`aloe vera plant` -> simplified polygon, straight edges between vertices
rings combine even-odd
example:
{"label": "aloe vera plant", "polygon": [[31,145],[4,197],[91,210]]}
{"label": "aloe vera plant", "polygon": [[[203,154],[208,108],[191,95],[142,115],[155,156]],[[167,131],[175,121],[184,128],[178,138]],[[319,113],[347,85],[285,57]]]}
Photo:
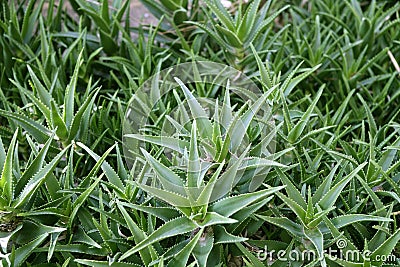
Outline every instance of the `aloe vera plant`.
{"label": "aloe vera plant", "polygon": [[[2,169],[2,173],[0,182],[1,190],[0,223],[1,221],[2,232],[9,232],[9,234],[3,236],[2,248],[3,252],[7,252],[7,245],[12,235],[19,232],[25,236],[25,240],[31,241],[15,251],[7,255],[7,261],[13,260],[14,266],[20,266],[33,250],[43,242],[45,238],[52,234],[58,236],[67,229],[60,227],[52,227],[29,221],[31,217],[47,215],[52,216],[63,216],[57,212],[57,208],[46,207],[46,205],[32,209],[35,201],[54,203],[62,199],[62,195],[57,192],[60,187],[59,183],[53,173],[53,171],[61,160],[69,148],[69,146],[61,151],[47,164],[45,160],[52,140],[54,136],[53,134],[40,151],[35,151],[35,158],[32,158],[22,175],[18,167],[18,161],[16,162],[18,150],[17,137],[20,130],[17,130],[12,138],[7,154],[0,138],[0,145],[1,153],[7,156],[1,161]],[[44,186],[49,188],[47,194],[42,195],[41,190]],[[39,236],[34,234],[42,231]]]}
{"label": "aloe vera plant", "polygon": [[242,10],[242,6],[240,4],[239,9],[233,18],[228,10],[222,5],[221,1],[209,0],[211,1],[206,1],[207,8],[209,8],[218,20],[216,21],[209,12],[205,12],[207,15],[209,20],[207,24],[205,24],[198,22],[190,22],[203,30],[216,42],[227,50],[226,58],[232,65],[241,69],[243,69],[242,62],[245,56],[246,49],[268,28],[276,17],[288,7],[288,5],[275,12],[273,15],[269,16],[267,14],[271,5],[272,1],[267,1],[261,8],[260,5],[261,1],[254,1],[250,3],[246,10]]}
{"label": "aloe vera plant", "polygon": [[33,93],[14,80],[11,82],[17,87],[21,94],[30,99],[35,106],[43,115],[47,123],[48,127],[39,124],[23,114],[6,110],[0,110],[0,114],[15,122],[28,131],[36,138],[41,141],[45,140],[50,135],[51,130],[55,130],[57,138],[66,146],[80,134],[81,137],[85,135],[84,128],[87,128],[85,121],[87,122],[90,110],[93,105],[98,89],[90,91],[91,87],[91,83],[88,84],[87,93],[87,97],[74,115],[75,105],[75,98],[79,68],[82,64],[81,53],[80,55],[70,83],[67,88],[63,104],[64,108],[62,112],[59,109],[59,107],[49,91],[40,81],[32,69],[28,66],[29,73],[32,80],[30,83],[33,89]]}
{"label": "aloe vera plant", "polygon": [[[183,177],[167,167],[172,162],[161,162],[142,148],[142,153],[146,162],[137,186],[145,192],[167,203],[172,208],[178,210],[182,217],[173,217],[146,239],[142,240],[133,248],[123,255],[122,260],[159,240],[159,236],[171,237],[169,233],[174,232],[173,236],[193,231],[197,232],[196,238],[212,239],[214,235],[213,227],[217,227],[218,237],[224,244],[244,239],[230,234],[222,225],[237,223],[237,221],[229,217],[234,214],[241,216],[240,209],[250,205],[255,208],[246,209],[246,214],[251,214],[261,207],[257,203],[263,203],[267,196],[281,189],[282,187],[270,188],[254,192],[261,184],[270,167],[286,167],[266,157],[270,155],[267,148],[272,138],[273,129],[268,129],[272,132],[263,138],[260,144],[248,144],[248,147],[243,147],[251,126],[255,121],[257,113],[265,104],[270,91],[264,94],[252,104],[248,103],[235,112],[230,100],[229,87],[227,87],[221,107],[217,101],[214,107],[215,112],[211,120],[206,118],[206,112],[190,91],[177,77],[176,79],[182,90],[189,107],[193,120],[190,131],[186,130],[187,126],[171,117],[178,136],[189,136],[189,141],[159,136],[132,134],[127,134],[126,137],[145,141],[162,148],[168,148],[173,150],[172,158],[185,173]],[[202,251],[207,255],[199,255],[196,247],[202,246],[200,241],[191,241],[180,251],[174,248],[175,253],[185,258],[179,265],[184,266],[192,252],[200,266],[205,266],[213,246],[209,246],[207,251]],[[236,185],[240,187],[237,195],[225,198]],[[269,113],[264,113],[260,123],[268,122]],[[181,114],[186,112],[183,105],[176,111]],[[148,175],[146,169],[152,170],[154,177]],[[178,261],[173,261],[168,264],[178,264]],[[143,212],[150,207],[143,207]],[[141,183],[142,178],[148,182]],[[171,251],[165,254],[172,256]],[[259,128],[267,128],[267,124]],[[167,255],[163,260],[168,260]],[[215,240],[217,245],[219,241]]]}

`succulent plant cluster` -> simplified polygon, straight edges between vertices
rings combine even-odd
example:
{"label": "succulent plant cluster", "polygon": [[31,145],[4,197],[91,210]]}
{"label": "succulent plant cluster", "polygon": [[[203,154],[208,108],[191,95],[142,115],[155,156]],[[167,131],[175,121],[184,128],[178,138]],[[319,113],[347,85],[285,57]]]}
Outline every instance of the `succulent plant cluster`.
{"label": "succulent plant cluster", "polygon": [[[0,266],[294,266],[400,266],[400,156],[400,109],[400,3],[396,1],[270,0],[230,1],[230,5],[224,5],[218,0],[141,0],[157,21],[156,25],[138,24],[131,14],[132,1],[34,0],[7,0],[0,3]],[[313,257],[280,257],[304,253],[312,253]],[[155,89],[152,94],[145,94],[143,88]],[[203,74],[213,70],[213,79]],[[173,66],[186,66],[173,72]],[[249,82],[241,84],[243,75]],[[165,81],[165,72],[172,78]]]}

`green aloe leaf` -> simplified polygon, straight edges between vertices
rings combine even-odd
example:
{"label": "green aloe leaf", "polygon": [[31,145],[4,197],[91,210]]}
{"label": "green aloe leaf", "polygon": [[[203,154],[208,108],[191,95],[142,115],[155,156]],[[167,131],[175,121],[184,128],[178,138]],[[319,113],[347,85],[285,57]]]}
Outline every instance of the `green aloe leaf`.
{"label": "green aloe leaf", "polygon": [[307,208],[307,204],[305,200],[299,191],[288,177],[278,168],[276,170],[283,184],[286,186],[285,189],[288,196],[290,198],[297,202],[303,209],[306,209]]}
{"label": "green aloe leaf", "polygon": [[55,101],[51,101],[51,119],[53,126],[54,129],[56,129],[56,133],[58,137],[62,140],[66,140],[68,136],[68,131],[66,126],[64,122],[59,114],[59,112],[54,102]]}
{"label": "green aloe leaf", "polygon": [[270,73],[270,71],[268,67],[268,62],[265,66],[261,60],[261,59],[253,45],[251,44],[250,46],[252,50],[252,52],[257,62],[258,68],[260,72],[260,77],[263,84],[264,85],[268,87],[266,88],[272,88],[273,86],[272,79]]}
{"label": "green aloe leaf", "polygon": [[29,166],[25,171],[22,176],[18,179],[15,186],[14,193],[15,195],[19,195],[31,177],[35,175],[42,167],[45,162],[45,158],[49,149],[50,146],[53,140],[54,134],[47,141],[44,145],[43,147]]}
{"label": "green aloe leaf", "polygon": [[[68,228],[71,229],[72,225],[73,222],[78,211],[85,202],[97,185],[101,180],[104,174],[101,174],[89,187],[85,189],[82,193],[76,200],[73,205],[72,211],[69,217],[68,224]],[[95,165],[91,171],[88,175],[89,179],[90,178],[94,177],[104,162],[109,153],[110,153],[115,146],[115,145],[111,147],[102,155],[102,157],[98,159]]]}
{"label": "green aloe leaf", "polygon": [[172,137],[166,136],[152,136],[148,135],[132,134],[126,134],[125,137],[128,138],[132,138],[143,141],[162,146],[166,148],[169,148],[173,150],[183,154],[184,150],[190,146],[189,142]]}
{"label": "green aloe leaf", "polygon": [[303,229],[301,225],[297,224],[285,217],[278,218],[261,215],[257,215],[259,218],[269,223],[271,223],[277,226],[286,230],[297,237],[304,237]]}
{"label": "green aloe leaf", "polygon": [[174,192],[167,191],[167,190],[141,184],[138,183],[137,186],[143,190],[160,199],[166,202],[175,207],[181,208],[184,207],[188,207],[192,206],[190,201],[186,196],[178,194]]}
{"label": "green aloe leaf", "polygon": [[380,199],[377,195],[363,179],[364,178],[358,177],[357,176],[358,180],[366,192],[367,192],[375,206],[376,210],[380,211],[377,214],[381,216],[385,216],[384,207],[384,205]]}
{"label": "green aloe leaf", "polygon": [[215,244],[235,243],[238,243],[243,242],[248,240],[248,238],[233,235],[229,233],[228,233],[225,227],[218,225],[214,227],[214,234]]}
{"label": "green aloe leaf", "polygon": [[[101,167],[109,181],[112,184],[122,191],[124,190],[124,185],[120,178],[113,168],[106,161],[102,162]],[[98,162],[102,159],[104,155],[101,157],[99,156],[85,145],[80,142],[77,142],[77,145],[84,149],[86,152]]]}
{"label": "green aloe leaf", "polygon": [[400,240],[400,229],[397,229],[397,231],[383,242],[378,248],[371,253],[370,258],[375,262],[373,263],[377,265],[375,266],[382,266],[384,263],[382,259],[390,254],[396,246],[397,244]]}
{"label": "green aloe leaf", "polygon": [[338,168],[342,165],[342,161],[339,161],[332,169],[329,174],[323,181],[316,191],[315,192],[313,196],[313,203],[317,203],[318,201],[322,199],[323,196],[327,194],[331,187],[331,185],[333,181],[333,179]]}
{"label": "green aloe leaf", "polygon": [[233,117],[233,110],[231,105],[230,94],[230,84],[228,83],[226,88],[222,105],[220,117],[218,121],[220,124],[221,122],[222,130],[228,129]]}
{"label": "green aloe leaf", "polygon": [[133,254],[149,246],[154,243],[162,240],[166,238],[190,232],[196,229],[198,227],[191,221],[185,217],[179,217],[168,222],[163,225],[156,230],[144,240],[136,244],[137,245],[126,252],[121,256],[120,260],[124,260]]}
{"label": "green aloe leaf", "polygon": [[68,146],[55,156],[52,161],[39,170],[25,185],[25,186],[19,195],[15,199],[15,201],[13,201],[11,206],[14,208],[20,208],[29,201],[30,197],[32,197],[38,189],[46,180],[55,168],[66,152],[70,148]]}
{"label": "green aloe leaf", "polygon": [[28,64],[27,68],[31,77],[33,81],[34,89],[36,89],[37,95],[38,95],[41,102],[44,103],[49,109],[51,106],[51,102],[54,101],[54,100],[51,95],[48,91],[43,85],[38,78],[35,73],[29,65]]}
{"label": "green aloe leaf", "polygon": [[350,253],[350,251],[354,252],[355,253],[359,252],[356,246],[344,235],[343,236],[343,232],[340,232],[338,228],[336,228],[334,224],[325,216],[324,216],[323,220],[329,229],[330,232],[335,239],[338,240],[340,239],[345,241],[346,246],[343,247],[342,250],[345,253]]}
{"label": "green aloe leaf", "polygon": [[75,243],[81,243],[86,244],[93,247],[101,249],[103,247],[95,241],[80,227],[74,232],[72,240]]}
{"label": "green aloe leaf", "polygon": [[[119,204],[118,207],[122,214],[127,224],[130,231],[133,236],[135,242],[138,243],[142,242],[142,241],[147,239],[147,236],[145,232],[141,229],[139,227],[128,213],[123,206]],[[151,261],[156,259],[157,255],[157,254],[154,248],[150,245],[149,245],[147,249],[141,250],[140,249],[139,253],[144,264],[147,266]]]}
{"label": "green aloe leaf", "polygon": [[6,253],[7,252],[7,248],[10,241],[14,234],[18,232],[21,229],[23,225],[21,224],[14,229],[14,230],[10,232],[1,232],[0,235],[0,246],[2,250],[2,253]]}
{"label": "green aloe leaf", "polygon": [[196,223],[200,228],[204,228],[213,225],[230,224],[235,223],[238,221],[234,219],[233,219],[223,216],[218,213],[214,212],[207,212],[205,216],[202,220],[198,221],[196,221]]}
{"label": "green aloe leaf", "polygon": [[[273,195],[266,198],[249,205],[243,208],[237,212],[232,215],[232,219],[233,218],[239,221],[243,221],[247,218],[254,214],[260,209],[263,207],[275,197]],[[227,229],[230,230],[232,229]]]}
{"label": "green aloe leaf", "polygon": [[13,167],[14,155],[17,139],[18,133],[18,129],[14,134],[11,141],[3,167],[1,175],[0,183],[0,187],[2,190],[1,194],[3,198],[7,199],[9,203],[10,204],[13,198],[13,191],[15,179],[13,173]]}
{"label": "green aloe leaf", "polygon": [[18,267],[23,265],[25,261],[33,251],[36,248],[47,238],[48,234],[46,233],[35,237],[37,238],[28,243],[22,246],[15,250],[15,257],[13,261],[13,266],[14,266]]}
{"label": "green aloe leaf", "polygon": [[69,130],[68,141],[69,141],[73,140],[76,136],[79,130],[79,129],[83,128],[84,123],[84,115],[87,110],[90,110],[95,100],[97,95],[100,90],[100,87],[89,94],[82,105],[80,107],[75,115],[72,120],[72,122],[68,130]]}
{"label": "green aloe leaf", "polygon": [[[110,251],[104,248],[101,249],[93,247],[90,247],[86,244],[73,244],[61,245],[59,244],[55,246],[55,251],[59,252],[72,253],[80,253],[80,254],[93,256],[106,257],[110,252]],[[35,252],[48,252],[48,248],[46,247],[39,247],[35,249]]]}
{"label": "green aloe leaf", "polygon": [[291,130],[288,135],[288,139],[290,143],[295,143],[302,134],[311,117],[313,111],[318,101],[322,94],[323,90],[325,86],[322,86],[319,90],[316,96],[309,107],[308,108],[299,121]]}
{"label": "green aloe leaf", "polygon": [[232,31],[221,26],[217,24],[216,27],[216,29],[223,35],[230,45],[236,48],[241,48],[243,45],[242,41],[239,38],[236,33],[232,32]]}
{"label": "green aloe leaf", "polygon": [[199,153],[198,149],[197,134],[197,125],[195,120],[192,125],[191,134],[189,153],[189,158],[187,174],[187,186],[190,187],[198,187],[202,184],[201,177],[201,167]]}
{"label": "green aloe leaf", "polygon": [[63,120],[65,123],[68,129],[71,125],[73,119],[74,113],[74,107],[76,90],[78,78],[79,70],[83,62],[82,55],[83,57],[83,49],[79,54],[75,68],[72,76],[70,82],[67,87],[64,100],[64,105]]}
{"label": "green aloe leaf", "polygon": [[141,149],[142,153],[151,167],[157,175],[158,179],[160,180],[163,185],[165,189],[176,193],[178,194],[182,194],[184,192],[182,192],[184,184],[181,178],[175,173],[167,167],[158,161],[147,152],[143,149]]}
{"label": "green aloe leaf", "polygon": [[250,204],[261,200],[274,193],[284,188],[284,186],[278,186],[280,187],[275,187],[258,191],[252,193],[242,194],[235,196],[222,199],[212,204],[209,208],[209,210],[215,212],[224,216],[229,217],[233,214],[237,212]]}
{"label": "green aloe leaf", "polygon": [[173,256],[173,259],[169,262],[167,266],[174,266],[183,267],[187,266],[188,258],[189,260],[190,255],[195,247],[198,243],[203,233],[203,229],[200,229],[197,234],[193,237],[183,249]]}
{"label": "green aloe leaf", "polygon": [[0,115],[8,118],[14,121],[18,124],[23,128],[39,142],[41,143],[45,143],[48,139],[51,134],[51,131],[34,120],[24,115],[3,110],[0,110]]}
{"label": "green aloe leaf", "polygon": [[237,33],[239,40],[243,40],[253,27],[254,24],[257,17],[257,11],[260,5],[261,1],[262,0],[257,0],[253,2],[251,2],[244,15],[237,29]]}
{"label": "green aloe leaf", "polygon": [[[352,224],[355,223],[366,221],[375,222],[390,222],[393,220],[388,218],[376,216],[363,214],[349,214],[347,215],[342,215],[331,219],[331,223],[338,229]],[[320,226],[321,232],[325,233],[329,230],[325,227]]]}
{"label": "green aloe leaf", "polygon": [[187,101],[193,118],[196,120],[199,131],[200,136],[205,139],[211,139],[212,135],[212,125],[206,112],[194,96],[181,80],[175,77],[175,81],[178,83],[182,90],[185,95],[186,101]]}
{"label": "green aloe leaf", "polygon": [[221,23],[228,29],[232,31],[235,31],[235,28],[232,17],[231,16],[228,12],[223,6],[220,1],[210,0],[206,0],[207,5],[215,14]]}
{"label": "green aloe leaf", "polygon": [[[293,77],[289,79],[289,76],[288,78],[282,86],[283,90],[285,96],[288,96],[293,89],[302,81],[313,73],[322,66],[319,64],[305,71],[305,72],[299,75],[294,78]],[[323,90],[324,86],[323,86],[319,89],[322,90]],[[317,98],[319,98],[318,96],[319,92],[317,94]]]}
{"label": "green aloe leaf", "polygon": [[318,258],[322,267],[326,267],[327,266],[325,261],[324,254],[324,240],[323,235],[319,229],[318,228],[314,228],[310,229],[304,228],[304,233],[307,238],[312,242],[315,247],[317,251]]}
{"label": "green aloe leaf", "polygon": [[248,147],[235,162],[215,181],[214,189],[212,193],[210,198],[213,199],[217,199],[222,197],[228,193],[232,188],[238,180],[237,174],[240,166],[242,164],[243,160],[249,149]]}
{"label": "green aloe leaf", "polygon": [[[391,222],[383,222],[381,223],[380,224],[378,230],[370,241],[368,245],[368,246],[370,250],[374,250],[378,248],[387,238],[389,234],[389,231],[386,231],[386,229],[389,229],[390,223]],[[388,210],[386,216],[389,219],[393,212],[393,205],[391,205]]]}
{"label": "green aloe leaf", "polygon": [[[110,262],[108,261],[91,260],[83,259],[75,259],[74,261],[77,263],[87,266],[96,267],[106,267],[110,266]],[[140,267],[141,265],[133,263],[123,262],[113,262],[111,265],[111,266],[116,267],[131,267],[129,266],[136,267]]]}
{"label": "green aloe leaf", "polygon": [[[51,121],[51,115],[50,106],[45,105],[41,99],[36,97],[33,92],[22,86],[15,80],[10,79],[10,80],[19,90],[21,94],[23,94],[29,98],[43,114],[48,122],[50,123]],[[50,101],[53,98],[49,97]]]}
{"label": "green aloe leaf", "polygon": [[6,150],[5,150],[1,136],[0,137],[0,168],[2,171],[6,160]]}
{"label": "green aloe leaf", "polygon": [[[206,186],[203,187],[201,191],[198,195],[199,195],[195,202],[196,205],[193,206],[201,206],[206,205],[208,208],[208,202],[209,204],[211,200],[212,201],[211,197],[215,187],[216,181],[223,169],[225,165],[223,161],[214,173],[210,180],[207,182]],[[195,189],[195,193],[196,193],[202,188],[193,188]]]}
{"label": "green aloe leaf", "polygon": [[135,204],[131,203],[119,203],[123,206],[129,207],[130,208],[134,210],[139,210],[155,216],[166,222],[180,216],[180,214],[175,208],[169,207],[155,207],[140,205]]}
{"label": "green aloe leaf", "polygon": [[73,209],[69,217],[68,224],[68,228],[71,229],[73,222],[77,213],[79,209],[84,203],[89,196],[103,177],[103,175],[100,175],[82,194],[78,197],[73,206]]}
{"label": "green aloe leaf", "polygon": [[294,200],[287,197],[283,194],[278,192],[276,193],[279,198],[294,212],[304,225],[306,225],[306,217],[307,215],[306,210],[305,210],[295,201]]}
{"label": "green aloe leaf", "polygon": [[212,232],[206,230],[203,234],[203,235],[197,243],[192,252],[197,262],[197,264],[201,267],[206,267],[209,256],[214,245],[214,237]]}
{"label": "green aloe leaf", "polygon": [[262,107],[264,107],[267,105],[266,101],[269,95],[273,91],[272,87],[268,92],[264,93],[255,103],[251,105],[248,109],[233,126],[234,127],[229,127],[228,133],[230,137],[231,141],[231,151],[236,152],[242,142],[245,135],[250,124],[253,120]]}
{"label": "green aloe leaf", "polygon": [[256,267],[263,267],[264,265],[258,258],[247,249],[241,244],[239,243],[234,244],[236,245],[243,254],[248,261],[248,265]]}
{"label": "green aloe leaf", "polygon": [[353,177],[357,175],[358,173],[367,163],[363,163],[353,170],[353,171],[340,181],[327,192],[318,203],[319,206],[323,209],[328,209],[332,207],[335,203],[340,194],[344,188],[350,181]]}

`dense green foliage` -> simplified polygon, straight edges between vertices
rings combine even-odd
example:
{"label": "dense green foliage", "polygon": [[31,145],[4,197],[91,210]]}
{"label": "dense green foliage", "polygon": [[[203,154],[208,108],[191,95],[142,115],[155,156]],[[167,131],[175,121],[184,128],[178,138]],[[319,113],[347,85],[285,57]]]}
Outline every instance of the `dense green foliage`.
{"label": "dense green foliage", "polygon": [[[396,65],[400,58],[400,1],[317,0],[267,0],[233,1],[228,9],[218,0],[141,0],[160,23],[153,25],[131,26],[130,21],[130,1],[38,0],[2,0],[0,7],[0,242],[0,266],[304,266],[400,266],[400,155],[400,71]],[[180,138],[156,139],[163,121],[170,118],[159,113],[161,119],[152,121],[153,134],[130,136],[147,142],[139,170],[127,166],[123,152],[123,121],[130,99],[142,84],[154,74],[167,67],[197,60],[217,62],[234,67],[252,79],[263,92],[257,102],[244,104],[229,95],[229,90],[202,85],[186,86],[177,79],[180,86],[172,97],[163,99],[163,105],[172,110],[181,102],[195,96],[222,100],[221,115],[218,106],[209,121],[194,121],[181,126]],[[259,138],[261,130],[252,127],[254,118],[248,108],[258,109],[263,101],[271,104],[276,130],[273,155],[263,148],[272,140]],[[319,259],[283,261],[274,257],[267,259],[257,258],[257,251],[266,247],[270,250],[314,250]],[[345,251],[371,251],[370,258],[334,259],[323,250],[337,247],[338,240],[346,242]],[[137,183],[138,177],[151,174],[159,179],[165,190]],[[238,182],[228,195],[219,192],[221,186],[237,178]],[[201,192],[184,191],[187,184],[201,184]],[[192,102],[191,111],[201,115],[204,111],[198,102]],[[207,173],[200,171],[200,163],[206,154],[211,163],[205,166]],[[246,180],[246,174],[254,173],[254,167],[258,170],[255,182]],[[172,159],[163,155],[164,147],[174,150]],[[241,150],[237,147],[245,137],[249,146]],[[238,134],[238,122],[243,123],[243,135]],[[386,263],[381,258],[389,255],[396,256]]]}

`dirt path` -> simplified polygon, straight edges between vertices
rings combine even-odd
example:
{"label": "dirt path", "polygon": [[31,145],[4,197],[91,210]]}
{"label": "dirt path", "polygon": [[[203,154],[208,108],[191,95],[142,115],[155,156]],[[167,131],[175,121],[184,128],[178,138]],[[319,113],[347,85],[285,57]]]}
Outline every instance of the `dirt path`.
{"label": "dirt path", "polygon": [[[141,0],[131,0],[130,3],[130,24],[132,27],[136,27],[140,24],[151,24],[155,25],[157,22],[157,20],[140,1]],[[65,0],[63,5],[66,10],[75,18],[77,18],[75,12],[72,8],[70,3],[69,0]],[[44,14],[47,13],[48,3],[45,3],[43,9]],[[86,0],[99,5],[100,5],[100,0]],[[111,7],[112,0],[109,0],[110,6]]]}
{"label": "dirt path", "polygon": [[130,9],[131,25],[133,26],[137,26],[141,23],[147,24],[151,24],[155,25],[157,22],[157,20],[147,9],[139,0],[131,0]]}

